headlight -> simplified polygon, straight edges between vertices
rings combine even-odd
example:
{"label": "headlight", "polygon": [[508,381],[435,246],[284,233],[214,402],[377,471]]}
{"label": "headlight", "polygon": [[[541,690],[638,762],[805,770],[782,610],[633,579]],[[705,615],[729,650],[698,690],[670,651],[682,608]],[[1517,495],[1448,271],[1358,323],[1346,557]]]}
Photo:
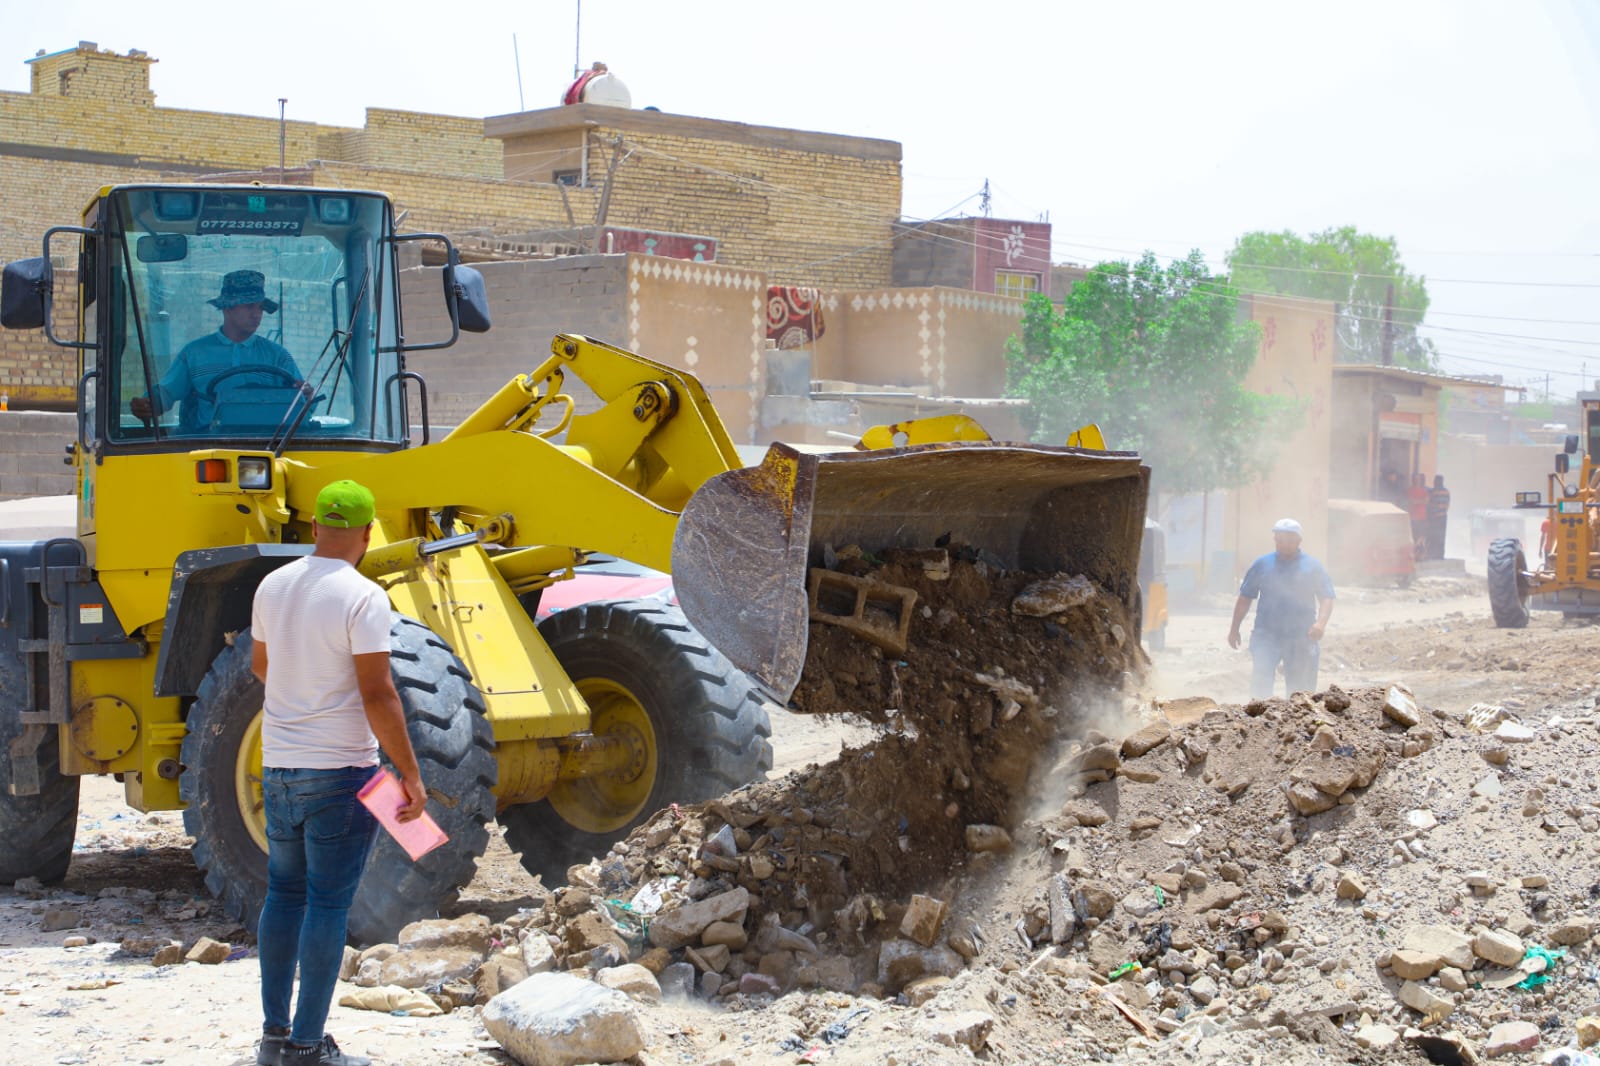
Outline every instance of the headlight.
{"label": "headlight", "polygon": [[254,490],[263,490],[270,489],[272,485],[272,459],[261,456],[240,456],[237,462],[238,485],[241,489]]}

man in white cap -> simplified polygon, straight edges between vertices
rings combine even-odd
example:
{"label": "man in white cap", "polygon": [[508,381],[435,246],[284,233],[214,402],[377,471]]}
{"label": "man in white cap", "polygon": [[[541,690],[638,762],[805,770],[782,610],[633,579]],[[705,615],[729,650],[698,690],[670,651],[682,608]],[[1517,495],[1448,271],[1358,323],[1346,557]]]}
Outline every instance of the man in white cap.
{"label": "man in white cap", "polygon": [[1227,640],[1232,649],[1241,647],[1240,627],[1254,600],[1260,600],[1249,645],[1253,661],[1251,696],[1254,700],[1272,696],[1278,667],[1282,663],[1287,692],[1316,691],[1321,639],[1333,610],[1334,591],[1330,578],[1321,563],[1301,551],[1301,526],[1295,519],[1282,518],[1272,526],[1275,550],[1254,561],[1242,581]]}

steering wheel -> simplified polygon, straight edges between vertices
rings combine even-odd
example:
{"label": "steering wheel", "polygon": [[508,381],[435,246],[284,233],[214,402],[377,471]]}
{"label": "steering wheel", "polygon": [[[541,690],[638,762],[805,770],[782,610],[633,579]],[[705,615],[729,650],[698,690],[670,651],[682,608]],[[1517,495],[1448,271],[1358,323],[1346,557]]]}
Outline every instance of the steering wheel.
{"label": "steering wheel", "polygon": [[224,381],[230,378],[247,374],[264,373],[277,376],[288,386],[298,388],[301,383],[299,379],[289,372],[275,365],[262,364],[234,367],[227,369],[216,375],[206,387],[200,391],[200,396],[214,406],[216,402],[216,392],[219,385]]}
{"label": "steering wheel", "polygon": [[[218,386],[229,378],[246,374],[263,373],[280,378],[284,384],[297,390],[298,395],[305,398],[306,406],[305,417],[309,417],[318,405],[326,399],[324,395],[307,396],[310,390],[293,374],[277,366],[264,364],[228,368],[217,375],[198,394],[216,410]],[[293,402],[286,410],[293,410]],[[254,387],[270,387],[264,384]],[[247,389],[253,386],[240,386]]]}

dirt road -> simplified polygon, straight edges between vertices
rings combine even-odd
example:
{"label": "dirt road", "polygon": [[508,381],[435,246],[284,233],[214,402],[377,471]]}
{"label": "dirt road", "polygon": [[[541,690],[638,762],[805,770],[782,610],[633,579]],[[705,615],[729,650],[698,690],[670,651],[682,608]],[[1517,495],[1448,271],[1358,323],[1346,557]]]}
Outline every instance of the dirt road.
{"label": "dirt road", "polygon": [[[1493,630],[1480,586],[1466,580],[1421,583],[1408,592],[1342,593],[1324,649],[1323,685],[1407,684],[1430,714],[1402,735],[1370,705],[1272,705],[1258,719],[1227,709],[1154,750],[1148,772],[1114,776],[1071,800],[1060,775],[1013,831],[1015,855],[928,886],[989,933],[980,954],[925,1007],[843,992],[793,992],[772,1002],[733,996],[722,1009],[679,1001],[643,1010],[648,1044],[639,1064],[736,1062],[927,1063],[971,1061],[970,1053],[926,1035],[930,1017],[977,1011],[991,1017],[985,1055],[990,1062],[1086,1061],[1169,1062],[1429,1061],[1414,1045],[1366,1046],[1354,1040],[1364,1021],[1400,1030],[1423,1019],[1395,999],[1401,983],[1383,966],[1402,931],[1423,924],[1512,929],[1545,945],[1556,920],[1590,920],[1600,891],[1600,810],[1588,766],[1599,752],[1592,708],[1600,666],[1593,628],[1539,615],[1526,631]],[[124,808],[114,782],[85,781],[75,860],[64,885],[0,891],[0,1003],[9,1061],[32,1063],[245,1063],[258,1026],[254,945],[206,896],[176,813],[140,815]],[[1116,984],[1148,1033],[1111,1008],[1090,971],[1141,950],[1121,933],[1161,916],[1098,925],[1059,949],[1017,932],[1040,913],[1045,887],[1058,871],[1102,885],[1124,910],[1168,883],[1173,904],[1166,954],[1149,955],[1142,985]],[[399,1017],[335,1007],[329,1026],[347,1049],[393,1064],[508,1062],[468,1007],[434,1018]],[[1450,1024],[1481,1046],[1495,1022],[1537,1017],[1545,1048],[1570,1039],[1597,977],[1585,934],[1550,984],[1534,990],[1457,990]],[[1149,687],[1160,697],[1204,695],[1237,705],[1250,675],[1248,657],[1224,646],[1230,602],[1174,618],[1166,651],[1155,656]],[[1282,799],[1292,763],[1314,747],[1313,730],[1330,745],[1390,745],[1382,771],[1328,812],[1297,818]],[[778,714],[774,722],[778,774],[802,771],[876,735],[867,723]],[[494,835],[477,877],[456,908],[498,920],[549,899]],[[239,958],[213,966],[153,967],[139,943],[206,935],[234,944]],[[1458,715],[1473,703],[1495,703],[1530,726],[1534,742],[1507,746],[1461,728]],[[1343,898],[1346,875],[1361,882],[1366,897]],[[844,1017],[843,1037],[825,1041],[820,1034]],[[1493,797],[1473,790],[1494,776]]]}

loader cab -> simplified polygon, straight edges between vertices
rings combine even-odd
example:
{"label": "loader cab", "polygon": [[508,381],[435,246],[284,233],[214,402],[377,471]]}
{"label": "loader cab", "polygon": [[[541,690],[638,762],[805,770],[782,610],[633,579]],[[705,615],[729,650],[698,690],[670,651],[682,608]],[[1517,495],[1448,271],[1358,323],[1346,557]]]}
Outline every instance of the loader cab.
{"label": "loader cab", "polygon": [[1581,392],[1578,397],[1583,410],[1583,421],[1585,433],[1585,448],[1584,457],[1590,466],[1600,464],[1600,393],[1588,392]]}
{"label": "loader cab", "polygon": [[[420,377],[407,374],[395,247],[399,241],[443,237],[395,234],[392,203],[381,193],[251,185],[109,186],[88,207],[82,227],[58,227],[45,235],[45,258],[8,265],[5,273],[7,327],[49,327],[51,237],[62,232],[79,234],[80,340],[50,338],[83,351],[78,400],[81,445],[95,455],[222,448],[370,451],[404,448],[410,440],[411,403],[426,404]],[[487,327],[480,279],[468,268],[456,268],[454,248],[449,248],[445,294],[452,335],[410,349],[442,347],[454,342],[457,328]],[[461,300],[462,284],[475,291]]]}

